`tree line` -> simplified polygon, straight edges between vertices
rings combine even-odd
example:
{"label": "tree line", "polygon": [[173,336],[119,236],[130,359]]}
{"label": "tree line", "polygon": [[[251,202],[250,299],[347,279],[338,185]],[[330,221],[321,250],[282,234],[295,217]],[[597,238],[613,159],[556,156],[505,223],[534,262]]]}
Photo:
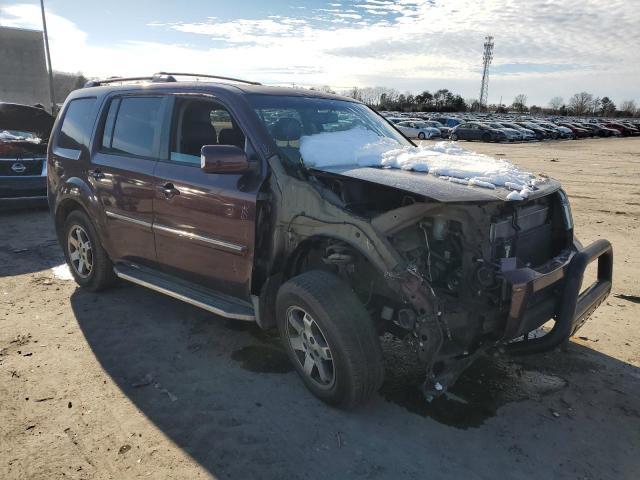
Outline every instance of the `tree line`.
{"label": "tree line", "polygon": [[[609,96],[600,97],[584,91],[572,95],[566,102],[562,97],[558,96],[552,97],[546,106],[539,106],[535,105],[527,106],[527,96],[524,94],[520,94],[515,97],[510,109],[520,113],[568,115],[572,115],[586,117],[592,116],[613,117],[629,117],[640,116],[640,110],[634,100],[624,100],[617,106]],[[495,109],[505,109],[505,106],[499,104]]]}
{"label": "tree line", "polygon": [[[563,98],[558,96],[554,97],[544,106],[533,105],[527,106],[527,94],[519,94],[515,96],[511,104],[490,104],[481,108],[477,99],[465,99],[460,95],[445,89],[440,89],[432,93],[426,90],[419,94],[413,94],[409,92],[401,93],[396,89],[384,87],[359,87],[355,86],[350,89],[339,93],[358,100],[378,110],[385,110],[409,112],[455,112],[480,111],[498,113],[506,113],[513,112],[517,113],[569,115],[581,116],[628,117],[640,116],[640,110],[634,100],[624,100],[617,106],[609,96],[599,97],[587,92],[579,92],[570,97],[566,102]],[[336,94],[329,86],[314,89]]]}

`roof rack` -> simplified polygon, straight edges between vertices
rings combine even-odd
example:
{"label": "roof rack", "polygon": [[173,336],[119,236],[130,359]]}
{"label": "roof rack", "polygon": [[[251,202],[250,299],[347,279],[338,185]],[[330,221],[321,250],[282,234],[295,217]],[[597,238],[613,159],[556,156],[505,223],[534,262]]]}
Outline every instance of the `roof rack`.
{"label": "roof rack", "polygon": [[163,76],[167,76],[171,77],[176,76],[184,76],[197,77],[217,79],[230,81],[248,84],[255,85],[262,85],[258,82],[251,81],[230,77],[214,75],[207,74],[189,73],[160,72],[159,72],[154,75]]}
{"label": "roof rack", "polygon": [[162,76],[159,74],[155,74],[152,76],[126,77],[111,77],[104,79],[94,80],[90,80],[86,82],[84,86],[85,88],[97,86],[106,84],[115,83],[133,82],[138,81],[143,81],[147,80],[155,83],[168,82],[176,82],[175,78],[168,76]]}
{"label": "roof rack", "polygon": [[150,76],[128,77],[110,77],[106,79],[94,80],[87,81],[84,86],[85,88],[98,86],[113,83],[118,83],[142,81],[150,81],[154,83],[173,82],[177,82],[175,76],[180,76],[199,77],[216,79],[244,83],[254,85],[262,85],[258,82],[250,81],[229,77],[205,74],[187,73],[179,73],[159,72]]}

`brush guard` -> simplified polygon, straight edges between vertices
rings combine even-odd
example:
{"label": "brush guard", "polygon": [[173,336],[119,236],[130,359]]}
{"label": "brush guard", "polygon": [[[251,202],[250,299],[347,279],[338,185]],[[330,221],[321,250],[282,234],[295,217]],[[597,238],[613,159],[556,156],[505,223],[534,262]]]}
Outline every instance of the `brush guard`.
{"label": "brush guard", "polygon": [[[546,273],[540,273],[528,268],[512,270],[504,273],[505,278],[512,286],[512,300],[503,340],[507,341],[524,335],[524,340],[509,343],[505,349],[510,353],[518,355],[537,353],[552,350],[567,341],[586,321],[611,292],[613,265],[613,250],[609,241],[601,239],[584,248],[580,248],[556,268]],[[560,282],[564,283],[560,289],[560,298],[555,297],[530,308],[527,308],[533,295],[545,288],[560,286]],[[597,260],[597,281],[580,293],[585,271],[588,265]],[[529,340],[527,334],[551,318],[555,318],[555,323],[552,329],[542,337]]]}

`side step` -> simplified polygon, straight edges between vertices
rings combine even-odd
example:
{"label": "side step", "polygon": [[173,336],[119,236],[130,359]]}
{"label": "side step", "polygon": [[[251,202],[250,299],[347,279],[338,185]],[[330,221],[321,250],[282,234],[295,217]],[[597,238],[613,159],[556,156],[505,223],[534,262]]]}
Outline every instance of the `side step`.
{"label": "side step", "polygon": [[117,264],[114,268],[116,275],[120,278],[172,297],[226,318],[247,321],[255,321],[255,315],[253,307],[249,304],[233,297],[216,292],[182,281],[178,281],[166,274],[132,264]]}

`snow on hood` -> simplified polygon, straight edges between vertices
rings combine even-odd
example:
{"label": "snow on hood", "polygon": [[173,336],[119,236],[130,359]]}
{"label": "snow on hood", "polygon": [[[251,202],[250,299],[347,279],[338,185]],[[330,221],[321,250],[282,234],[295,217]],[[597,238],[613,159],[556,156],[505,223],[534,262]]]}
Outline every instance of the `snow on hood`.
{"label": "snow on hood", "polygon": [[521,170],[510,162],[463,149],[457,143],[444,141],[428,146],[403,146],[391,138],[381,137],[375,133],[362,127],[358,127],[349,130],[334,132],[326,132],[300,137],[300,152],[306,166],[318,169],[349,166],[368,167],[379,167],[424,172],[454,183],[489,189],[503,187],[511,191],[506,200],[524,200],[539,185],[548,181],[547,177],[541,177]]}

